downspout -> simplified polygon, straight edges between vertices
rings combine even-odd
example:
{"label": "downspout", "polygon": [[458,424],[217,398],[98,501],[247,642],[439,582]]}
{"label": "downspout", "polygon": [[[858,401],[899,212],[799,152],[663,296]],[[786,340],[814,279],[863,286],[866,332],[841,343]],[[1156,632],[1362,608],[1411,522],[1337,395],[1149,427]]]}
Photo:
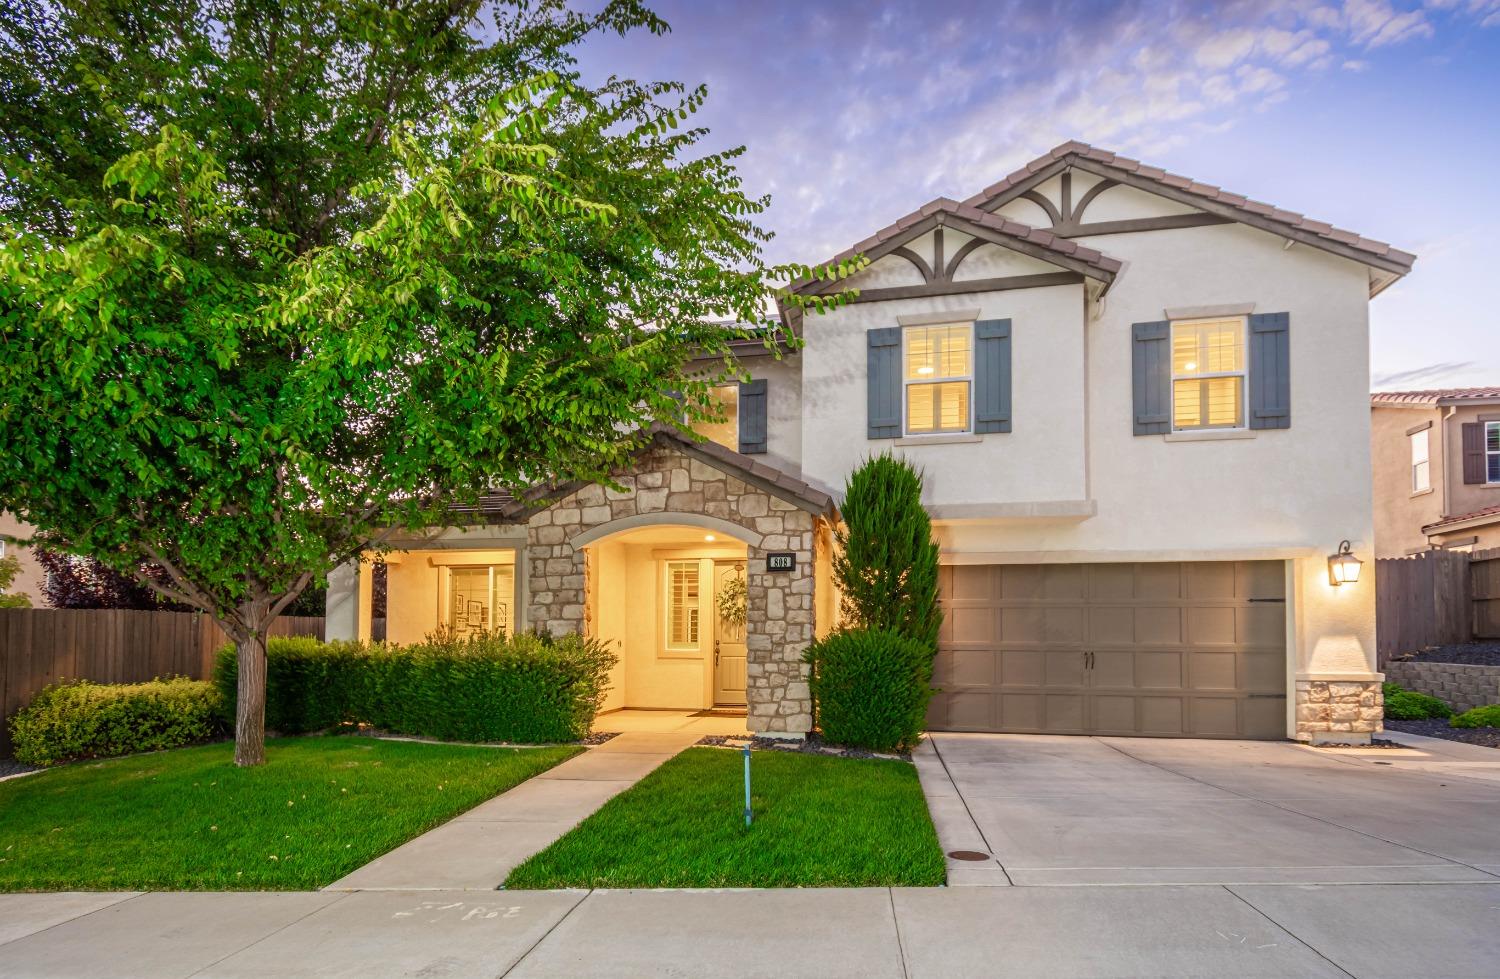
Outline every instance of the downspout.
{"label": "downspout", "polygon": [[[1450,479],[1448,450],[1450,445],[1448,422],[1456,415],[1456,405],[1447,405],[1446,414],[1441,417],[1440,423],[1442,445],[1440,447],[1443,463],[1442,479],[1443,483],[1442,510],[1439,518],[1445,518],[1451,513],[1450,498]],[[1462,467],[1462,447],[1460,443],[1460,467]],[[1429,546],[1431,543],[1431,535],[1428,535]]]}

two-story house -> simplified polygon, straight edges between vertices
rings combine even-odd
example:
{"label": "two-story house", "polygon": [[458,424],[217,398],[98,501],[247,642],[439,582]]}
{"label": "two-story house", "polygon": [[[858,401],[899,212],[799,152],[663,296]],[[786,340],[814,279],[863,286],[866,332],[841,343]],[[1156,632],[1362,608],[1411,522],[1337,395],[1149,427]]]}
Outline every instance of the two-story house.
{"label": "two-story house", "polygon": [[[388,558],[388,637],[413,640],[434,627],[582,630],[617,644],[621,654],[606,708],[746,705],[752,730],[796,735],[812,725],[802,650],[836,623],[829,536],[845,476],[867,455],[891,450],[921,467],[942,555],[943,625],[930,727],[945,730],[1365,741],[1380,721],[1372,575],[1334,585],[1335,556],[1346,541],[1355,561],[1372,557],[1367,302],[1410,269],[1414,256],[1320,222],[1076,142],[1063,145],[965,201],[935,200],[854,246],[871,264],[844,284],[860,290],[854,302],[826,314],[784,318],[802,344],[779,358],[747,349],[748,383],[722,391],[731,422],[700,441],[661,429],[614,487],[565,487],[548,507],[497,497],[479,525],[436,530]],[[329,600],[330,635],[369,636],[369,566],[336,574]]]}
{"label": "two-story house", "polygon": [[1375,530],[1376,557],[1397,557],[1432,549],[1475,550],[1500,546],[1500,386],[1375,393],[1371,397]]}

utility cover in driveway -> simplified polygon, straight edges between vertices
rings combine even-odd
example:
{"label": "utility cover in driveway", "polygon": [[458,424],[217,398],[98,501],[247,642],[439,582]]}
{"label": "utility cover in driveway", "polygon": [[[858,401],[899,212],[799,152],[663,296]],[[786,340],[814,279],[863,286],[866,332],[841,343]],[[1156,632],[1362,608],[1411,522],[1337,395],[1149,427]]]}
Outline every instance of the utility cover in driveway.
{"label": "utility cover in driveway", "polygon": [[1281,562],[1200,562],[1196,563],[951,565],[941,568],[940,589],[945,615],[933,682],[938,688],[927,719],[932,730],[1280,739],[1286,736],[1286,662],[1284,566]]}

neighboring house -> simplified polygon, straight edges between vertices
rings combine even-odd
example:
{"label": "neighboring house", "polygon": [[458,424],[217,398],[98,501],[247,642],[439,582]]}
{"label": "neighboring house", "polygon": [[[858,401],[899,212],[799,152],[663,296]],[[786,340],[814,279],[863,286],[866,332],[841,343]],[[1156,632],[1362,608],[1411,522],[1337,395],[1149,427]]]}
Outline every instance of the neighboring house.
{"label": "neighboring house", "polygon": [[1500,386],[1375,393],[1371,396],[1376,556],[1397,557],[1432,549],[1469,550],[1500,547]]}
{"label": "neighboring house", "polygon": [[25,594],[33,607],[47,607],[43,590],[46,574],[37,561],[31,547],[26,544],[35,532],[35,528],[20,521],[8,511],[0,511],[0,558],[15,556],[19,562],[20,572],[8,590],[7,594]]}
{"label": "neighboring house", "polygon": [[[834,625],[837,602],[828,565],[837,491],[868,454],[892,450],[919,465],[942,554],[943,624],[930,726],[944,730],[1363,740],[1380,725],[1372,576],[1333,586],[1328,558],[1347,539],[1358,559],[1372,556],[1367,302],[1411,269],[1412,254],[1080,143],[1067,143],[964,202],[936,200],[855,246],[872,264],[844,284],[861,290],[855,302],[827,314],[783,317],[806,346],[779,359],[748,348],[741,362],[753,380],[723,393],[735,421],[702,444],[661,429],[615,488],[562,487],[550,508],[492,499],[475,526],[436,530],[389,558],[389,638],[402,642],[436,627],[580,630],[618,644],[622,656],[606,706],[699,708],[746,703],[753,731],[798,734],[812,725],[802,650]],[[336,574],[329,598],[329,634],[368,636],[369,566]],[[725,623],[718,599],[743,581],[749,600],[744,628]],[[800,292],[839,288],[805,281]]]}

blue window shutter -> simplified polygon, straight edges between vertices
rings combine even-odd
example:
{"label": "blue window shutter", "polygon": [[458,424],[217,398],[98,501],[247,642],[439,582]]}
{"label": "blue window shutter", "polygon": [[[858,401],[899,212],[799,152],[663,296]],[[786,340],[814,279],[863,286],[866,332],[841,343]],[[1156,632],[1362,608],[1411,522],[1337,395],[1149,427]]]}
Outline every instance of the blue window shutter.
{"label": "blue window shutter", "polygon": [[902,435],[901,332],[900,326],[870,330],[867,335],[868,352],[867,369],[868,415],[868,439],[898,438]]}
{"label": "blue window shutter", "polygon": [[1007,319],[978,321],[975,325],[975,403],[974,432],[979,433],[1003,433],[1011,431],[1012,382],[1011,321]]}
{"label": "blue window shutter", "polygon": [[1290,427],[1289,314],[1285,312],[1252,314],[1249,318],[1249,364],[1248,427],[1252,429],[1286,429]]}
{"label": "blue window shutter", "polygon": [[1166,321],[1134,323],[1132,327],[1133,421],[1133,435],[1165,434],[1171,431],[1170,323]]}
{"label": "blue window shutter", "polygon": [[738,397],[739,451],[743,454],[764,454],[767,450],[767,380],[762,378],[740,383]]}

